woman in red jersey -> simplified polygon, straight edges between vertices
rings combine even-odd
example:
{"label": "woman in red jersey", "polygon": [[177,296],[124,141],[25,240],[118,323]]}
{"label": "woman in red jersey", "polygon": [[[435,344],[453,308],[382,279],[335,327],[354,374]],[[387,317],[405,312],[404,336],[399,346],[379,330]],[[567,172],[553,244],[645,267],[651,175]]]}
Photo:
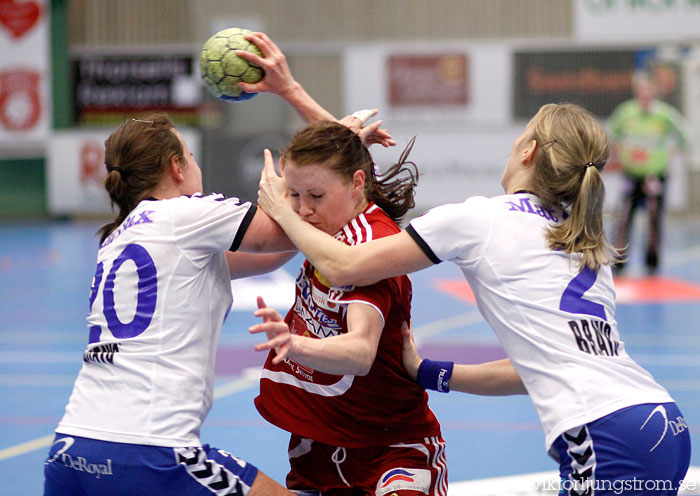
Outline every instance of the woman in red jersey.
{"label": "woman in red jersey", "polygon": [[[267,322],[252,327],[250,332],[266,332],[273,340],[256,346],[258,350],[274,348],[282,339],[285,343],[269,353],[262,375],[260,393],[255,402],[260,413],[270,422],[290,432],[288,487],[294,490],[320,491],[324,494],[447,494],[445,447],[438,422],[429,407],[427,393],[410,378],[401,362],[402,323],[410,319],[411,283],[406,276],[388,278],[368,287],[332,286],[306,260],[296,279],[296,301],[284,320],[260,299],[257,315]],[[399,162],[383,176],[377,177],[371,156],[358,135],[341,124],[321,120],[304,128],[291,140],[280,161],[280,169],[290,190],[294,207],[306,221],[351,245],[394,234],[401,230],[396,224],[412,205],[417,173],[414,165],[406,160],[412,144],[403,152]]]}
{"label": "woman in red jersey", "polygon": [[[429,407],[425,390],[413,381],[402,364],[402,325],[410,319],[411,283],[406,276],[391,277],[365,287],[332,285],[306,260],[296,279],[296,302],[285,318],[259,300],[256,314],[265,322],[251,327],[251,332],[265,332],[270,340],[255,347],[259,350],[271,349],[264,368],[256,406],[265,419],[291,433],[289,452],[291,470],[286,479],[289,489],[337,495],[446,495],[447,489],[445,446],[438,422]],[[414,163],[406,161],[413,143],[409,144],[396,165],[378,176],[369,152],[358,135],[339,123],[323,121],[309,125],[294,137],[280,159],[280,169],[290,191],[293,207],[303,219],[347,244],[354,245],[400,232],[397,223],[412,206],[417,173]]]}

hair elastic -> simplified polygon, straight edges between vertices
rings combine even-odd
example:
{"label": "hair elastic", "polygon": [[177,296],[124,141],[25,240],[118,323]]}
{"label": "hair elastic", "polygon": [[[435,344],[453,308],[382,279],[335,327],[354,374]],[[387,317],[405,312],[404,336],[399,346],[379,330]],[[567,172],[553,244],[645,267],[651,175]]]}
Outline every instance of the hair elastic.
{"label": "hair elastic", "polygon": [[108,172],[117,171],[120,175],[122,179],[125,179],[128,174],[125,170],[118,166],[108,166],[107,168]]}
{"label": "hair elastic", "polygon": [[434,361],[427,359],[423,359],[419,367],[416,381],[425,389],[429,389],[445,393],[449,393],[449,386],[450,378],[453,372],[454,362],[444,361]]}
{"label": "hair elastic", "polygon": [[586,170],[589,167],[593,166],[597,168],[596,169],[598,168],[596,164],[592,162],[588,162],[586,165]]}

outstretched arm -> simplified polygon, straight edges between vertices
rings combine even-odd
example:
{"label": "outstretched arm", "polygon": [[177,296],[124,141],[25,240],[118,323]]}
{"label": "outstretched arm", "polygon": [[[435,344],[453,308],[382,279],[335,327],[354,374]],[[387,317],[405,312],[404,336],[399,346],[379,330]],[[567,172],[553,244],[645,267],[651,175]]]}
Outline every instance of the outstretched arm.
{"label": "outstretched arm", "polygon": [[[261,92],[267,92],[279,95],[292,106],[305,122],[309,123],[320,120],[339,121],[335,117],[311,97],[302,86],[294,79],[284,54],[278,46],[264,33],[259,32],[246,35],[246,39],[255,44],[263,52],[263,57],[244,50],[235,51],[238,56],[261,68],[265,71],[265,75],[261,81],[252,84],[240,82],[239,86],[246,92],[252,93]],[[396,145],[386,129],[380,129],[382,122],[378,121],[363,127],[368,118],[374,116],[378,111],[361,111],[371,113],[364,118],[359,117],[355,113],[340,120],[339,122],[349,127],[359,135],[367,146],[377,143],[385,147]]]}
{"label": "outstretched arm", "polygon": [[263,69],[266,75],[257,83],[252,84],[240,82],[239,86],[246,92],[252,93],[259,92],[267,92],[279,95],[293,107],[306,123],[318,120],[327,120],[336,121],[337,119],[313,99],[293,77],[288,65],[285,55],[273,41],[265,33],[257,32],[245,36],[247,40],[255,44],[263,54],[263,58],[243,50],[237,50],[236,55]]}
{"label": "outstretched arm", "polygon": [[[520,378],[508,358],[477,364],[455,364],[449,382],[449,390],[453,390],[478,395],[495,396],[528,394]],[[411,377],[416,381],[420,367],[424,360],[418,354],[413,335],[409,326],[406,323],[402,329],[403,339],[402,359],[405,367]]]}
{"label": "outstretched arm", "polygon": [[277,364],[288,358],[319,371],[331,374],[346,374],[362,376],[368,373],[374,361],[383,327],[383,321],[378,311],[369,305],[354,303],[349,305],[347,316],[348,332],[340,335],[319,339],[289,333],[289,327],[278,312],[266,306],[262,297],[257,297],[258,309],[254,315],[263,319],[263,323],[250,326],[249,333],[265,333],[269,341],[255,345],[256,351],[275,349],[276,355],[273,359],[273,364]]}
{"label": "outstretched arm", "polygon": [[277,253],[266,253],[262,254],[226,251],[225,254],[231,279],[238,279],[268,273],[280,267],[296,255],[296,250],[292,251]]}
{"label": "outstretched arm", "polygon": [[348,246],[303,221],[293,210],[288,195],[288,189],[283,179],[276,174],[271,155],[265,151],[265,165],[261,178],[258,203],[284,230],[292,241],[306,256],[317,269],[334,285],[368,285],[383,279],[413,272],[431,266],[432,262],[406,231],[356,246]]}

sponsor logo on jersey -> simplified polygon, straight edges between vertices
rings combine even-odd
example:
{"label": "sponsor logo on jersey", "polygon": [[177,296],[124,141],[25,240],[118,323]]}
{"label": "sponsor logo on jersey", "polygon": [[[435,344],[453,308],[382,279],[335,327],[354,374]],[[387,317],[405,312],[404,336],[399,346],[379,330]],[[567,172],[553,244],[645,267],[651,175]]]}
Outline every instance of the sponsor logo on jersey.
{"label": "sponsor logo on jersey", "polygon": [[665,407],[662,405],[657,405],[644,422],[640,428],[640,431],[644,429],[649,421],[655,414],[659,414],[662,418],[664,422],[663,426],[663,430],[657,442],[649,451],[650,452],[654,450],[664,439],[670,426],[672,435],[675,436],[685,431],[688,427],[687,423],[684,417],[678,415],[675,420],[669,419]]}
{"label": "sponsor logo on jersey", "polygon": [[86,363],[105,363],[113,364],[114,354],[119,352],[119,347],[118,343],[108,343],[96,346],[83,353],[83,361]]}
{"label": "sponsor logo on jersey", "polygon": [[108,236],[102,244],[101,248],[105,247],[114,241],[118,237],[131,227],[141,224],[152,223],[153,219],[149,216],[155,211],[151,210],[140,211],[127,217],[117,230]]}
{"label": "sponsor logo on jersey", "polygon": [[98,479],[106,475],[113,475],[112,466],[112,459],[108,459],[98,462],[91,461],[81,456],[73,456],[67,452],[74,445],[75,439],[71,437],[63,437],[54,441],[53,445],[63,445],[45,464],[53,463],[59,460],[65,467],[76,471],[85,472],[93,475]]}
{"label": "sponsor logo on jersey", "polygon": [[315,286],[311,288],[311,296],[314,303],[318,306],[329,311],[338,312],[340,309],[338,304],[331,301],[331,292],[327,292]]}
{"label": "sponsor logo on jersey", "polygon": [[313,376],[314,370],[306,367],[291,359],[286,356],[283,360],[284,363],[288,365],[293,373],[309,382],[313,382]]}
{"label": "sponsor logo on jersey", "polygon": [[577,345],[581,351],[594,355],[619,356],[620,342],[611,336],[611,326],[606,322],[598,320],[583,320],[572,320],[568,322],[570,328],[574,336]]}
{"label": "sponsor logo on jersey", "polygon": [[78,456],[74,458],[69,453],[63,453],[60,458],[64,466],[70,469],[87,473],[92,474],[98,479],[105,475],[113,475],[112,468],[112,459],[106,459],[104,463],[97,463],[90,461],[83,457]]}
{"label": "sponsor logo on jersey", "polygon": [[382,496],[397,491],[409,490],[410,491],[419,491],[428,494],[430,489],[431,475],[429,470],[423,469],[394,468],[384,473],[380,478],[375,495]]}
{"label": "sponsor logo on jersey", "polygon": [[53,442],[52,447],[56,445],[62,445],[50,459],[45,462],[46,465],[53,462],[57,459],[73,445],[75,441],[75,439],[71,437],[64,437],[57,439]]}
{"label": "sponsor logo on jersey", "polygon": [[[554,222],[559,222],[559,218],[555,214],[553,209],[547,209],[535,203],[534,206],[530,198],[525,197],[520,199],[517,201],[507,201],[506,204],[510,206],[509,210],[539,215],[541,217]],[[565,211],[562,216],[566,219],[567,215]]]}
{"label": "sponsor logo on jersey", "polygon": [[[328,317],[323,311],[315,302],[311,295],[312,291],[310,282],[302,269],[296,280],[298,292],[295,304],[294,310],[303,321],[308,331],[317,337],[321,338],[338,335],[342,332],[342,328],[335,319]],[[295,333],[304,335],[298,328]]]}

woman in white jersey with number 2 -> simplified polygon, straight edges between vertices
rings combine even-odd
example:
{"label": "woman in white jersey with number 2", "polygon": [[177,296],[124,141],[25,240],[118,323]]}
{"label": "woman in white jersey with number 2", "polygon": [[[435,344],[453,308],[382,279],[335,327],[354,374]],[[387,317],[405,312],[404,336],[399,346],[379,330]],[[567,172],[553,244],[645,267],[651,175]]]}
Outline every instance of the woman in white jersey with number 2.
{"label": "woman in white jersey with number 2", "polygon": [[[533,401],[544,428],[548,453],[561,464],[562,494],[676,494],[689,465],[690,441],[686,421],[667,391],[627,355],[615,321],[615,294],[611,266],[617,256],[604,235],[602,213],[604,190],[601,173],[609,154],[608,138],[596,118],[579,106],[568,104],[542,106],[515,142],[501,181],[506,194],[495,198],[473,197],[461,203],[437,207],[417,218],[401,233],[355,246],[346,246],[303,222],[290,206],[285,185],[268,162],[262,175],[259,203],[282,227],[315,267],[334,285],[367,284],[383,278],[416,271],[448,259],[459,266],[472,288],[481,313],[492,327]],[[424,387],[440,390],[474,390],[470,367],[419,359],[405,333],[407,365]]]}

